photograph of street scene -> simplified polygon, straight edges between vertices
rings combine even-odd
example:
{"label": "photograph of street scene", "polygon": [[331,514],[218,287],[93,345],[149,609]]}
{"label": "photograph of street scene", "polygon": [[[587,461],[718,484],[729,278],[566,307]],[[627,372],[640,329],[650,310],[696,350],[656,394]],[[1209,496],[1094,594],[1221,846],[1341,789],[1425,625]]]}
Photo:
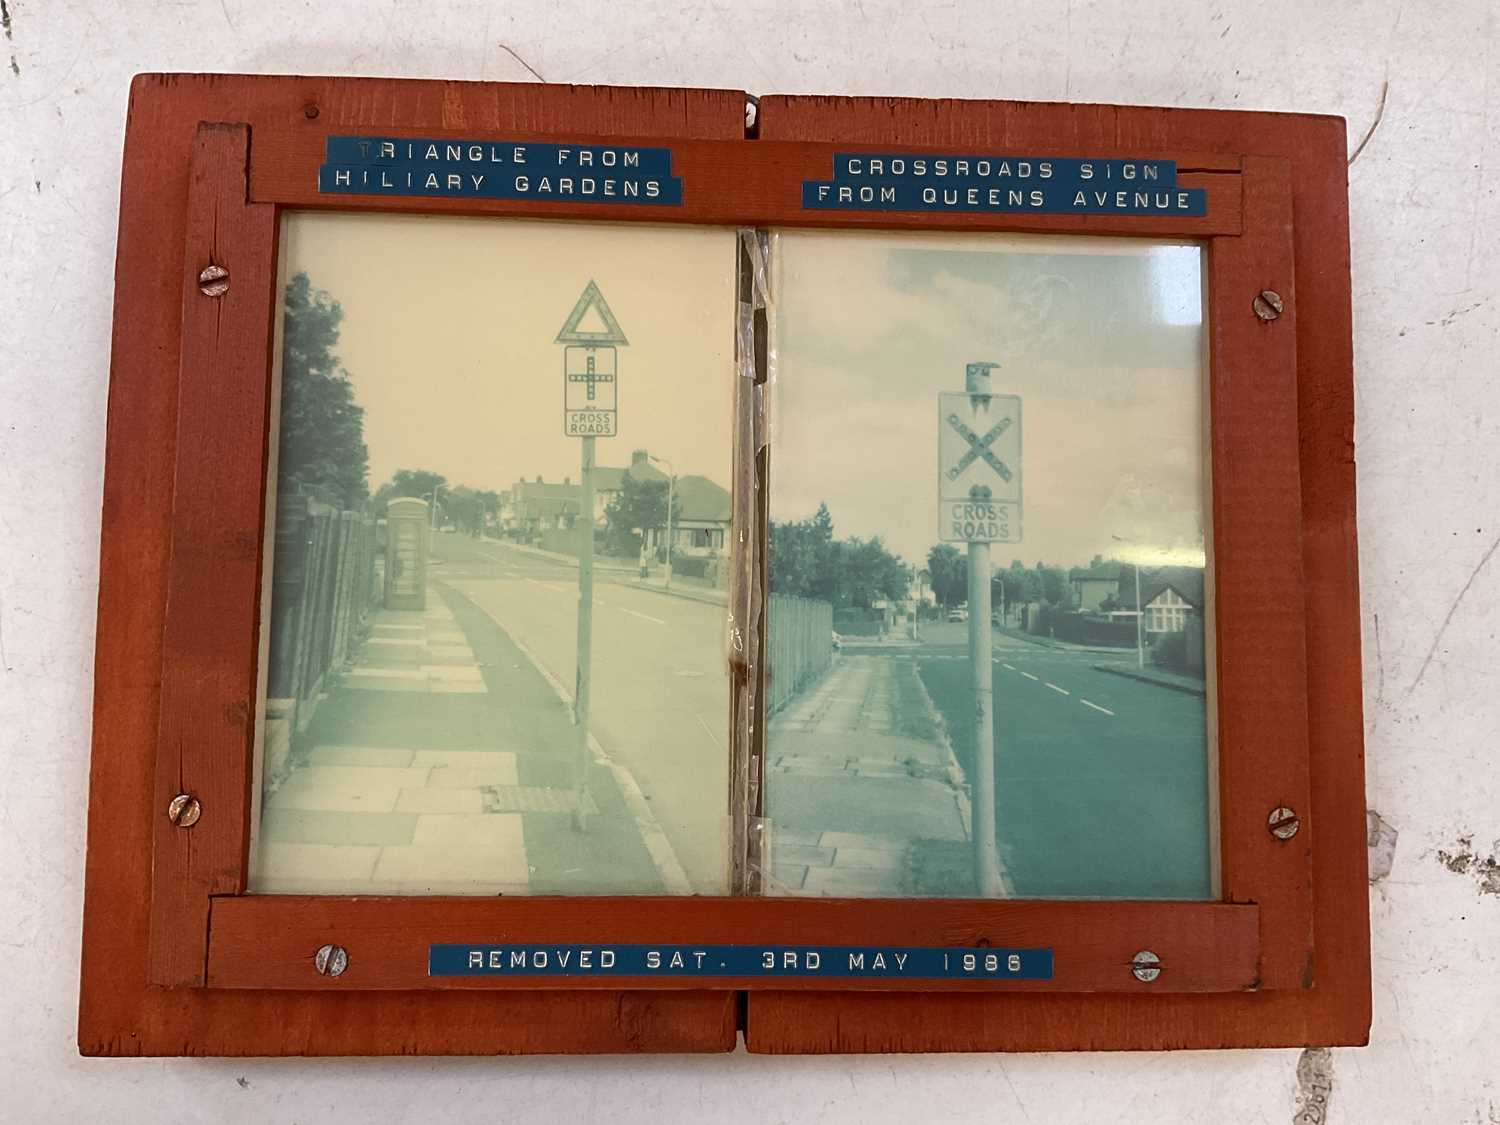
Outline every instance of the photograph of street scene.
{"label": "photograph of street scene", "polygon": [[765,892],[782,895],[1205,899],[1215,894],[1211,651],[1212,594],[1207,584],[1203,251],[1193,244],[1035,236],[923,236],[798,232],[776,235],[773,399],[769,484],[768,716],[762,806],[771,845],[761,864]]}
{"label": "photograph of street scene", "polygon": [[729,716],[725,629],[728,590],[736,234],[727,230],[294,212],[284,219],[280,255],[284,311],[278,334],[279,426],[268,513],[253,893],[442,894],[726,894]]}

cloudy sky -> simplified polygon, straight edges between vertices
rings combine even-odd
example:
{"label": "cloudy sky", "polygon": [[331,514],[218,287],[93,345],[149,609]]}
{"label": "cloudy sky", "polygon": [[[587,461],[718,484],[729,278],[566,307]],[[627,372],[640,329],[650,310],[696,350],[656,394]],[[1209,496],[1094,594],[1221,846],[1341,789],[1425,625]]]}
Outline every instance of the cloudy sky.
{"label": "cloudy sky", "polygon": [[772,519],[801,519],[827,501],[839,536],[878,534],[909,562],[921,564],[937,537],[937,393],[963,390],[967,362],[996,361],[991,390],[1022,396],[1024,541],[994,548],[996,563],[1085,565],[1093,554],[1140,552],[1153,561],[1202,561],[1205,489],[1202,252],[1198,246],[1127,239],[992,235],[929,236],[796,232],[778,236],[776,362],[772,414]]}
{"label": "cloudy sky", "polygon": [[579,479],[579,440],[562,434],[563,346],[552,342],[590,279],[596,281],[630,344],[619,348],[620,437],[597,439],[597,464],[624,467],[636,447],[670,459],[679,474],[701,473],[726,486],[730,484],[736,237],[732,230],[615,224],[555,223],[478,218],[365,215],[309,212],[286,216],[281,251],[283,282],[301,271],[342,305],[345,314],[338,350],[364,409],[372,492],[398,468],[426,468],[473,487],[505,490],[519,478]]}

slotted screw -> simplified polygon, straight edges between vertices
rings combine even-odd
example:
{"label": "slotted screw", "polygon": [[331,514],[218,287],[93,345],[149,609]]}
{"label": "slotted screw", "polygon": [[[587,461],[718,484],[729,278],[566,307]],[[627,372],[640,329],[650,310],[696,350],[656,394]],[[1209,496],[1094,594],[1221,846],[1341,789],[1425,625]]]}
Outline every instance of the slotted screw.
{"label": "slotted screw", "polygon": [[1131,970],[1137,980],[1148,983],[1157,979],[1161,973],[1160,958],[1153,951],[1144,950],[1136,953],[1132,959]]}
{"label": "slotted screw", "polygon": [[189,794],[180,794],[172,799],[168,806],[167,813],[170,823],[183,828],[189,828],[196,824],[201,815],[201,805],[197,798]]}
{"label": "slotted screw", "polygon": [[1289,840],[1297,834],[1300,828],[1300,819],[1293,809],[1285,806],[1280,806],[1270,812],[1267,821],[1267,828],[1273,836],[1280,840]]}
{"label": "slotted screw", "polygon": [[1271,321],[1279,317],[1284,308],[1284,301],[1277,292],[1269,289],[1263,291],[1253,299],[1252,306],[1255,313],[1262,321]]}
{"label": "slotted screw", "polygon": [[217,264],[210,264],[201,271],[198,278],[200,290],[204,295],[211,297],[220,297],[229,289],[229,275],[227,269]]}
{"label": "slotted screw", "polygon": [[325,944],[316,952],[313,963],[318,974],[334,977],[340,976],[346,969],[348,965],[348,953],[341,945]]}

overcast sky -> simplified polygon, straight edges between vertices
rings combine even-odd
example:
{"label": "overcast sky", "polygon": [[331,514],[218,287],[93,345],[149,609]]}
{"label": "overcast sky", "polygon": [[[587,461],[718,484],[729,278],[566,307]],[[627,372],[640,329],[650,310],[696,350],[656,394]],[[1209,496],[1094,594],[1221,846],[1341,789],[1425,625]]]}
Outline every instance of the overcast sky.
{"label": "overcast sky", "polygon": [[578,481],[580,442],[562,434],[563,346],[553,342],[589,279],[597,282],[630,345],[618,347],[620,410],[618,438],[597,438],[597,464],[626,466],[635,447],[670,459],[679,474],[699,473],[730,486],[736,237],[732,230],[613,224],[590,225],[477,218],[364,215],[308,212],[287,215],[281,251],[283,282],[301,271],[342,305],[345,314],[337,350],[364,408],[372,492],[398,468],[435,470],[455,484],[502,490],[519,477]]}
{"label": "overcast sky", "polygon": [[1198,246],[1127,239],[984,235],[938,236],[797,232],[779,235],[775,390],[772,423],[772,519],[808,517],[826,500],[839,537],[879,535],[908,562],[922,565],[937,536],[937,394],[963,390],[966,362],[995,361],[991,391],[1022,396],[1024,540],[994,547],[993,561],[1085,565],[1093,554],[1145,552],[1149,561],[1202,562],[1204,522],[1202,252]]}

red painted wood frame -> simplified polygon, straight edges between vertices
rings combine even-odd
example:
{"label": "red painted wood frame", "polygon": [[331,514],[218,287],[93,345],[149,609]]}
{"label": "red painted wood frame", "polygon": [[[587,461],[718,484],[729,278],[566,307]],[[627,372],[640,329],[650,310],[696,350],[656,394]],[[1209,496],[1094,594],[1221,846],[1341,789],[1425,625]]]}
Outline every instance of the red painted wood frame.
{"label": "red painted wood frame", "polygon": [[[1369,1013],[1352,472],[1348,262],[1342,123],[1328,118],[1081,106],[782,98],[761,100],[758,139],[745,138],[741,93],[336,79],[143,76],[133,90],[125,154],[106,476],[80,1041],[84,1053],[486,1053],[516,1051],[725,1050],[734,1043],[739,992],[748,1046],[767,1051],[1126,1048],[1363,1042]],[[423,899],[245,896],[277,218],[287,207],[743,225],[1045,231],[1201,238],[1209,245],[1211,454],[1222,902],[1172,903],[653,898]],[[933,982],[894,993],[887,981],[549,979],[543,989],[499,977],[429,979],[424,969],[429,941],[503,941],[1043,945],[1056,951],[1054,982]],[[1204,218],[802,212],[800,181],[828,178],[833,151],[856,148],[1176,159],[1181,183],[1208,191]],[[316,172],[329,133],[667,144],[686,193],[681,208],[317,195]],[[311,953],[328,940],[350,949],[351,969],[336,980],[315,973]],[[183,790],[199,796],[205,815],[190,831],[171,825],[164,809]],[[1265,818],[1279,804],[1298,810],[1302,830],[1289,842],[1270,836]],[[1150,985],[1134,980],[1127,962],[1142,947],[1160,953],[1166,971]],[[206,299],[197,275],[211,261],[230,269],[229,293]],[[1250,303],[1265,288],[1284,297],[1280,318],[1260,321]]]}

